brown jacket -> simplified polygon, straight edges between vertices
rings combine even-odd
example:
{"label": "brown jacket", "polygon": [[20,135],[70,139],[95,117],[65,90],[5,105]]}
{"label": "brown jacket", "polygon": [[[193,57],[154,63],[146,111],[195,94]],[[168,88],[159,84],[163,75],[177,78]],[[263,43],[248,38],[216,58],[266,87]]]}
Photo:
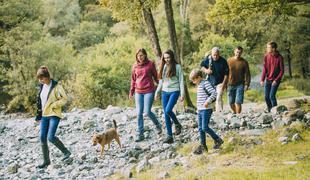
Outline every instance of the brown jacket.
{"label": "brown jacket", "polygon": [[232,86],[243,84],[248,86],[250,85],[251,77],[248,62],[244,59],[241,56],[241,58],[237,60],[235,57],[232,57],[228,59],[229,72],[228,81],[228,85],[234,85]]}

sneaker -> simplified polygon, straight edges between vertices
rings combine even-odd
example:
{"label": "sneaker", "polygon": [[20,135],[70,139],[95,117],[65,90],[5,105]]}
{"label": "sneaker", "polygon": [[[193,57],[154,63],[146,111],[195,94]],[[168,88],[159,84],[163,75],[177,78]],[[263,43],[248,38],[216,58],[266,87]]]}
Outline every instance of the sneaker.
{"label": "sneaker", "polygon": [[192,152],[197,155],[202,154],[205,150],[207,153],[208,149],[206,145],[200,145]]}
{"label": "sneaker", "polygon": [[221,138],[219,138],[215,141],[215,145],[212,147],[215,149],[219,149],[220,147],[224,142]]}
{"label": "sneaker", "polygon": [[138,135],[137,136],[135,140],[135,142],[140,142],[144,140],[145,138],[143,134],[142,135],[140,134]]}
{"label": "sneaker", "polygon": [[181,124],[175,124],[175,135],[177,135],[181,134],[182,126]]}
{"label": "sneaker", "polygon": [[157,133],[158,135],[162,134],[162,127],[159,125],[156,126]]}
{"label": "sneaker", "polygon": [[167,136],[165,140],[162,142],[165,143],[172,144],[174,141],[172,136]]}

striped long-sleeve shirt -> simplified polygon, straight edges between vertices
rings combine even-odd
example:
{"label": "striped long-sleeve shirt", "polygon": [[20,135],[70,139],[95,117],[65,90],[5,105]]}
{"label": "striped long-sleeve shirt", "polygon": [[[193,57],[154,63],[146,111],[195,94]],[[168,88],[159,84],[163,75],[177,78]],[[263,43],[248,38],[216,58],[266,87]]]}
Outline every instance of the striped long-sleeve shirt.
{"label": "striped long-sleeve shirt", "polygon": [[[214,100],[216,99],[217,93],[215,89],[210,83],[211,82],[204,80],[200,80],[202,81],[198,84],[197,91],[197,109],[200,110],[211,109],[212,107],[211,105]],[[206,108],[206,103],[208,103],[208,105]]]}

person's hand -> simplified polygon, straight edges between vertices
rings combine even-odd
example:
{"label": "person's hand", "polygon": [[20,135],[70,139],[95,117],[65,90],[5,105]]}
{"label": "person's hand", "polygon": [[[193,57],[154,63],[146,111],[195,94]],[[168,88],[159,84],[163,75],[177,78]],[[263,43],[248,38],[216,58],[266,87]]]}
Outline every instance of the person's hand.
{"label": "person's hand", "polygon": [[208,104],[209,105],[207,101],[204,105],[207,109],[208,108]]}
{"label": "person's hand", "polygon": [[129,94],[129,100],[131,100],[133,96],[134,95]]}
{"label": "person's hand", "polygon": [[262,87],[264,86],[264,81],[260,81],[261,88]]}
{"label": "person's hand", "polygon": [[227,86],[228,85],[224,84],[223,83],[221,91],[224,92],[227,87]]}
{"label": "person's hand", "polygon": [[274,80],[272,83],[272,86],[276,86],[277,84],[276,80],[275,82]]}
{"label": "person's hand", "polygon": [[209,68],[207,69],[205,69],[205,73],[209,75],[212,74],[213,71]]}
{"label": "person's hand", "polygon": [[180,98],[180,102],[183,102],[184,101],[184,97],[182,95]]}
{"label": "person's hand", "polygon": [[155,101],[157,101],[159,97],[158,98],[158,94],[155,94],[155,99],[154,97]]}

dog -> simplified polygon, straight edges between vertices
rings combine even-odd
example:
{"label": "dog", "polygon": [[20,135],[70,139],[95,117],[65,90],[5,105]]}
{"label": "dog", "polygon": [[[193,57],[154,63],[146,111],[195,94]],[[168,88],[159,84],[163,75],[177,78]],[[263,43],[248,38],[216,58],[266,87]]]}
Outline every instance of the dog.
{"label": "dog", "polygon": [[107,143],[108,145],[108,149],[110,149],[110,144],[113,139],[117,142],[120,148],[122,148],[119,135],[118,136],[117,129],[117,125],[115,120],[113,120],[114,128],[112,128],[108,129],[105,133],[101,134],[97,134],[95,133],[92,138],[92,145],[94,146],[98,144],[102,145],[101,146],[100,156],[101,158],[104,152],[104,147]]}

